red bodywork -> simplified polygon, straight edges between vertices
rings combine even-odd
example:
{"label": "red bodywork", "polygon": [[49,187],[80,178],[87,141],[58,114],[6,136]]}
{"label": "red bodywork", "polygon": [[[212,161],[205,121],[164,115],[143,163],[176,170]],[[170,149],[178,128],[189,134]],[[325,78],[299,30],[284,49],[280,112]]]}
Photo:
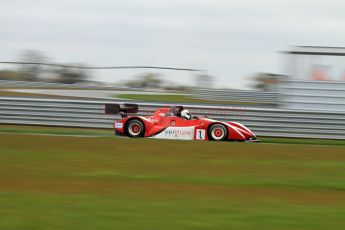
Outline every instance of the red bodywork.
{"label": "red bodywork", "polygon": [[127,135],[126,130],[126,125],[130,120],[135,119],[142,121],[145,127],[144,137],[148,137],[168,139],[200,140],[209,140],[209,127],[214,124],[221,124],[227,128],[228,134],[226,140],[243,141],[252,141],[256,140],[256,135],[243,125],[236,122],[222,122],[203,117],[187,120],[177,116],[169,115],[170,108],[161,108],[156,110],[153,116],[134,116],[126,117],[114,123],[114,127],[117,134]]}

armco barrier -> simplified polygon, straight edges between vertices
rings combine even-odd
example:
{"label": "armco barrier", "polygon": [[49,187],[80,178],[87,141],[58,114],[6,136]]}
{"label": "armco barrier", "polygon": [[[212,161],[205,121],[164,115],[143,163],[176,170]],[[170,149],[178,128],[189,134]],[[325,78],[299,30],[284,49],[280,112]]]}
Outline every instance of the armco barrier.
{"label": "armco barrier", "polygon": [[[187,107],[194,115],[207,117],[223,121],[229,120],[240,122],[247,126],[259,136],[286,137],[299,137],[316,138],[339,139],[345,139],[345,113],[341,112],[300,111],[296,110],[273,109],[263,108],[245,108],[225,106],[189,105]],[[109,101],[93,101],[71,100],[48,99],[13,98],[5,97],[0,97],[0,123],[5,124],[26,124],[55,126],[76,127],[105,128],[112,128],[114,120],[118,119],[119,115],[108,115],[104,114],[104,103],[109,103]],[[159,107],[164,107],[171,106],[170,104],[150,103],[139,103],[139,115],[151,115]]]}
{"label": "armco barrier", "polygon": [[273,105],[277,104],[277,100],[278,98],[277,93],[273,92],[267,92],[251,90],[243,90],[223,89],[194,89],[192,93],[193,97],[194,98],[207,100],[222,101],[249,102],[259,104],[266,104]]}
{"label": "armco barrier", "polygon": [[320,110],[345,111],[345,82],[335,81],[324,81],[290,80],[286,80],[278,87],[279,95],[279,101],[280,107],[288,109],[307,109],[318,108]]}

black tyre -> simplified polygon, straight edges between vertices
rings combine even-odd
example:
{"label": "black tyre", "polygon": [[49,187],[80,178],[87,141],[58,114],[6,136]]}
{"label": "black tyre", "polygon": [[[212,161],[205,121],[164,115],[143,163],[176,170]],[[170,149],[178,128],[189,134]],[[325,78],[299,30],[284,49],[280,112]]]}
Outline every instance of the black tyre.
{"label": "black tyre", "polygon": [[208,136],[211,141],[222,141],[227,139],[228,132],[226,127],[224,125],[220,124],[214,124],[210,126],[208,130]]}
{"label": "black tyre", "polygon": [[144,137],[145,127],[142,121],[138,119],[132,119],[127,123],[125,127],[126,133],[129,137]]}

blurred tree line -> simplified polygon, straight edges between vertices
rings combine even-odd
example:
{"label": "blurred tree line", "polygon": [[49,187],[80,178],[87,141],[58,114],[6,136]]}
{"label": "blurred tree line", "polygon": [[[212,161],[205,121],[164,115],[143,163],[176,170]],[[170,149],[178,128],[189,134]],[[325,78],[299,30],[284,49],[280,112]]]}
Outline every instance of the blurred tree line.
{"label": "blurred tree line", "polygon": [[[37,64],[18,64],[16,69],[12,69],[0,70],[0,80],[33,81],[47,82],[62,83],[71,84],[83,82],[89,79],[89,71],[83,70],[85,69],[66,67],[52,66],[48,66]],[[39,51],[27,50],[22,52],[19,62],[26,63],[48,63],[49,59]]]}
{"label": "blurred tree line", "polygon": [[277,74],[267,73],[258,73],[252,78],[253,82],[253,83],[251,86],[255,89],[265,91],[270,91],[274,90],[275,87],[281,83],[281,82],[286,76],[281,75]]}
{"label": "blurred tree line", "polygon": [[125,86],[130,88],[145,89],[158,89],[173,90],[177,90],[184,91],[189,90],[190,87],[174,83],[168,80],[163,79],[161,74],[149,72],[147,73],[141,74],[132,80],[126,81],[124,84]]}
{"label": "blurred tree line", "polygon": [[[49,63],[49,58],[40,52],[32,50],[26,50],[21,53],[19,63],[15,69],[6,69],[0,70],[0,80],[31,81],[47,82],[71,84],[90,81],[90,71],[82,68],[67,67],[51,65],[42,65],[38,63]],[[188,90],[192,87],[174,83],[168,80],[163,80],[160,74],[151,72],[142,74],[131,80],[124,82],[124,86],[132,88],[149,89],[158,89],[179,90],[184,91]],[[275,86],[279,84],[284,76],[270,73],[259,73],[251,77],[252,81],[251,87],[258,90],[271,91]],[[199,73],[193,77],[195,77],[195,87],[202,88],[212,88],[216,77],[203,73]],[[82,64],[75,64],[68,64],[74,66],[86,66]],[[23,64],[25,63],[32,63],[30,64]]]}

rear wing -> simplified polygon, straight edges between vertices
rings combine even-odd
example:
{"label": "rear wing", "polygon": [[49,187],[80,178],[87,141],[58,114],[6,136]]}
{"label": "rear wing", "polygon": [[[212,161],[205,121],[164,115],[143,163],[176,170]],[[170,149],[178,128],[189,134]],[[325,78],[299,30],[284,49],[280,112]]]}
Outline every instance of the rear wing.
{"label": "rear wing", "polygon": [[136,104],[132,104],[126,103],[122,105],[124,106],[120,106],[119,104],[105,104],[105,114],[120,114],[122,118],[127,117],[127,114],[130,113],[137,113],[138,111],[138,105]]}

